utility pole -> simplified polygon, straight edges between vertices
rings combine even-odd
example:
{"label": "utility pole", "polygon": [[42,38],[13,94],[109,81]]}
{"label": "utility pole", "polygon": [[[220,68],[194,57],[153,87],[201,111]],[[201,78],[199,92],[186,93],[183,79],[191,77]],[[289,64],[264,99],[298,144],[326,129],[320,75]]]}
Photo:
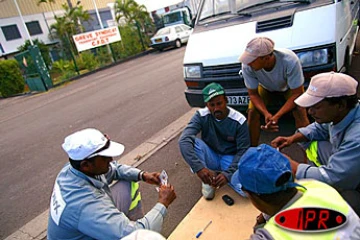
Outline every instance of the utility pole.
{"label": "utility pole", "polygon": [[[104,26],[103,26],[101,18],[98,10],[97,5],[95,0],[92,0],[95,7],[95,9],[97,16],[101,29],[104,29]],[[112,62],[115,62],[114,57],[109,44],[107,44],[108,53],[110,54]]]}
{"label": "utility pole", "polygon": [[18,12],[23,24],[28,37],[31,45],[32,46],[34,45],[29,32],[27,27],[25,23],[19,7],[17,1],[18,0],[14,0],[14,3],[16,7]]}

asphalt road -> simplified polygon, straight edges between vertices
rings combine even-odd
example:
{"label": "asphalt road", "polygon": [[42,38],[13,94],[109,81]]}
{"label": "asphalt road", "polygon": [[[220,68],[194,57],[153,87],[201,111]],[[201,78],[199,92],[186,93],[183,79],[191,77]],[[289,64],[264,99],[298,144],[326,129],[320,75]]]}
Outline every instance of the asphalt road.
{"label": "asphalt road", "polygon": [[[111,139],[124,143],[128,152],[190,110],[183,93],[185,86],[182,75],[182,61],[185,48],[148,55],[93,74],[42,94],[5,99],[0,99],[0,147],[2,173],[0,177],[0,239],[3,239],[48,208],[49,200],[55,177],[67,159],[60,146],[65,136],[77,130],[88,127],[95,127],[110,135]],[[178,197],[169,209],[169,214],[164,222],[163,235],[167,237],[200,197],[201,184],[197,177],[192,174],[180,155],[177,144],[177,137],[143,163],[139,167],[148,171],[159,171],[164,169],[168,172],[169,180],[175,187]],[[141,187],[145,212],[155,204],[157,197],[154,187],[142,184]],[[292,119],[283,119],[280,123],[280,135],[288,135],[293,133],[295,129]],[[360,80],[360,56],[354,56],[350,74]],[[299,149],[295,146],[284,151],[295,159],[302,159]],[[262,133],[260,141],[268,144],[277,134]]]}
{"label": "asphalt road", "polygon": [[0,163],[2,171],[0,178],[0,240],[4,238],[47,209],[54,181],[58,172],[67,161],[66,155],[61,148],[64,137],[77,130],[89,127],[98,128],[126,146],[125,153],[130,151],[159,131],[180,117],[190,109],[185,100],[183,91],[185,87],[182,72],[182,61],[185,48],[158,53],[154,53],[116,66],[96,73],[45,93],[0,100]]}

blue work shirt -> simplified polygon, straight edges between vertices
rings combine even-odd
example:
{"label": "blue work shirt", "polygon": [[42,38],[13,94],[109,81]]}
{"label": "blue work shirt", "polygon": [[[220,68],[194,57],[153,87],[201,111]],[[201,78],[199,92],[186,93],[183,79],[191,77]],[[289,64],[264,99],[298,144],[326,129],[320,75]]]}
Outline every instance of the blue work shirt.
{"label": "blue work shirt", "polygon": [[317,167],[313,167],[307,164],[299,164],[296,174],[296,179],[311,178],[324,182],[340,190],[355,190],[360,184],[360,125],[360,107],[358,103],[345,117],[343,120],[336,124],[331,123],[323,124],[313,123],[303,128],[297,130],[307,138],[312,141],[319,141],[323,140],[328,141],[332,144],[332,154],[328,160],[328,164]]}
{"label": "blue work shirt", "polygon": [[69,163],[65,165],[58,175],[56,180],[51,198],[47,237],[50,240],[57,240],[62,239],[70,240],[81,239],[85,240],[90,239],[105,239],[103,240],[120,239],[129,234],[137,229],[148,229],[160,232],[162,227],[163,220],[167,211],[166,207],[162,204],[158,203],[142,218],[136,221],[130,221],[125,215],[117,209],[112,198],[109,185],[114,180],[138,181],[139,169],[130,166],[117,164],[116,162],[111,162],[108,173],[92,178],[73,168]]}
{"label": "blue work shirt", "polygon": [[221,173],[230,181],[232,175],[237,169],[240,158],[250,146],[250,141],[248,128],[245,116],[244,116],[239,112],[228,106],[229,114],[224,120],[217,120],[211,113],[209,109],[206,107],[196,111],[192,118],[182,133],[179,139],[179,147],[183,157],[190,166],[193,172],[195,173],[205,167],[195,152],[194,148],[196,135],[201,132],[201,139],[216,153],[224,155],[234,155],[233,160],[228,169],[227,169]]}

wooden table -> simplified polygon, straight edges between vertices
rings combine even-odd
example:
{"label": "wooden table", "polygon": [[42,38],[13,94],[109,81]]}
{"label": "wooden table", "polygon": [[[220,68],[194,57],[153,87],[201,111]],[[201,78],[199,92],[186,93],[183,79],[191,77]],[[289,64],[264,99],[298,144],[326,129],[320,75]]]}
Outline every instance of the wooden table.
{"label": "wooden table", "polygon": [[[260,213],[251,203],[249,199],[240,196],[228,186],[225,186],[216,191],[215,199],[208,201],[202,197],[187,215],[179,224],[169,237],[168,240],[179,240],[196,239],[196,234],[206,226],[211,220],[212,222],[209,226],[198,239],[215,240],[219,240],[248,239],[252,232],[252,228],[255,223],[256,216]],[[231,196],[234,200],[234,204],[231,206],[226,205],[222,199],[223,194]]]}

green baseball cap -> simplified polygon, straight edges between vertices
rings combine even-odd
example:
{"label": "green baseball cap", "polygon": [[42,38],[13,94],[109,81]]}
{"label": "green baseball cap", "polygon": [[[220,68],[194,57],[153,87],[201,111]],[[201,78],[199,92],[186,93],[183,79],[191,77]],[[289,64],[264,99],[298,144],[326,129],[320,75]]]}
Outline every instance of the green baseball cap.
{"label": "green baseball cap", "polygon": [[204,100],[205,103],[209,101],[214,97],[216,96],[225,94],[225,92],[223,88],[220,84],[214,82],[209,84],[202,90],[202,92]]}

